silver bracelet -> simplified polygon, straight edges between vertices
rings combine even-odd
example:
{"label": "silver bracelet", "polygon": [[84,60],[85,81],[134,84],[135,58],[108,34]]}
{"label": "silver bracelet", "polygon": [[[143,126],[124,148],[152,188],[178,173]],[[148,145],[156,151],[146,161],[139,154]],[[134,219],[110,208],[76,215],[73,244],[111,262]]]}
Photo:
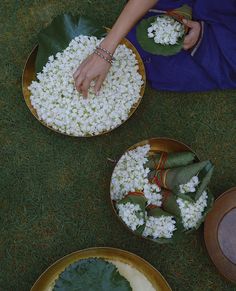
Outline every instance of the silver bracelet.
{"label": "silver bracelet", "polygon": [[115,60],[115,58],[114,58],[112,53],[107,50],[99,45],[99,46],[96,47],[97,50],[101,50],[110,56],[112,60]]}
{"label": "silver bracelet", "polygon": [[113,60],[111,60],[106,57],[100,53],[96,50],[95,49],[94,53],[106,61],[112,65],[113,64]]}

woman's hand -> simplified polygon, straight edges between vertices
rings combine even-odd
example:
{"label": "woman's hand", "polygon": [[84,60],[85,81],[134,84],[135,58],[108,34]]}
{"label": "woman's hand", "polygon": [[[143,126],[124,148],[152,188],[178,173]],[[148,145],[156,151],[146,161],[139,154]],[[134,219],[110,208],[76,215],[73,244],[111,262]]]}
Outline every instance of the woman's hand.
{"label": "woman's hand", "polygon": [[[101,44],[105,48],[112,54],[114,53],[116,48],[120,42],[122,38],[126,35],[139,19],[152,7],[156,4],[157,0],[129,0],[113,27]],[[82,63],[73,75],[75,82],[77,90],[81,92],[86,97],[89,88],[92,80],[96,80],[95,89],[96,94],[98,93],[111,65],[100,57],[95,54],[92,54]]]}
{"label": "woman's hand", "polygon": [[75,82],[76,89],[83,94],[84,97],[87,97],[88,93],[88,90],[92,81],[94,80],[95,82],[94,90],[96,95],[98,94],[103,82],[105,79],[109,70],[111,65],[105,60],[93,53],[84,60],[78,68],[73,75]]}
{"label": "woman's hand", "polygon": [[199,39],[201,31],[201,25],[199,22],[195,21],[188,20],[184,19],[183,22],[186,26],[190,28],[189,32],[186,36],[184,40],[184,42],[183,46],[184,50],[188,50],[195,46]]}

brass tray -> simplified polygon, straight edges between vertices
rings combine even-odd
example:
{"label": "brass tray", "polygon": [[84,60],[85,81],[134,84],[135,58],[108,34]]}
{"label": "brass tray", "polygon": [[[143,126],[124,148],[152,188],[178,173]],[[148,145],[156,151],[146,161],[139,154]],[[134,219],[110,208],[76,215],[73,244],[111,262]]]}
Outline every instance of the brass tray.
{"label": "brass tray", "polygon": [[[168,153],[171,152],[176,152],[189,151],[193,152],[196,156],[197,161],[200,161],[199,160],[196,154],[190,147],[183,143],[173,139],[162,137],[164,138],[153,138],[139,142],[129,148],[126,152],[127,152],[136,148],[140,146],[145,146],[143,145],[149,144],[151,148],[149,153],[151,154],[154,153],[163,152],[163,151]],[[132,231],[118,215],[116,210],[114,201],[111,198],[111,193],[110,195],[110,199],[113,211],[118,219],[125,227],[128,231],[137,236],[141,238],[146,240],[150,240],[156,242],[154,239],[137,234]],[[110,194],[111,192],[111,188],[112,184],[110,182]]]}
{"label": "brass tray", "polygon": [[97,248],[91,248],[83,250],[78,251],[68,255],[62,258],[57,261],[46,270],[37,280],[31,289],[31,291],[48,291],[53,286],[55,281],[58,277],[61,272],[63,272],[66,267],[78,260],[93,257],[99,257],[105,259],[115,261],[119,261],[128,264],[132,266],[142,273],[152,284],[155,289],[161,291],[171,291],[170,287],[164,278],[159,271],[155,269],[152,265],[140,257],[132,253],[122,250],[114,248],[104,247],[99,247]]}
{"label": "brass tray", "polygon": [[131,49],[136,56],[136,58],[138,62],[139,69],[138,71],[142,77],[143,81],[143,84],[140,91],[140,98],[136,104],[134,104],[129,113],[129,117],[122,123],[113,129],[109,130],[110,131],[105,131],[99,134],[95,135],[78,136],[66,134],[54,129],[50,126],[47,125],[44,121],[40,120],[36,111],[33,107],[31,103],[30,96],[30,92],[28,88],[32,82],[32,81],[36,80],[35,63],[37,55],[38,47],[38,45],[35,46],[28,57],[23,71],[22,80],[22,86],[23,96],[26,103],[29,109],[36,119],[42,124],[48,128],[58,133],[69,136],[76,137],[93,137],[98,136],[109,133],[110,132],[119,127],[124,123],[131,117],[138,107],[143,97],[145,91],[146,83],[146,74],[144,64],[137,50],[133,45],[128,39],[124,38],[121,42],[120,44],[124,44],[125,45],[130,49]]}
{"label": "brass tray", "polygon": [[205,221],[204,228],[204,237],[206,246],[209,256],[221,275],[232,282],[236,284],[236,186],[235,188],[230,189],[218,197],[216,200],[212,210],[208,214]]}

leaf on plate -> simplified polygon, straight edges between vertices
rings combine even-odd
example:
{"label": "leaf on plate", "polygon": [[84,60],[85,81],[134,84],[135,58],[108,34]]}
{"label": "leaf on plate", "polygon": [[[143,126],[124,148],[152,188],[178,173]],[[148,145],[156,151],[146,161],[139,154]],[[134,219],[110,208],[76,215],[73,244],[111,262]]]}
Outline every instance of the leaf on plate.
{"label": "leaf on plate", "polygon": [[39,45],[36,62],[36,72],[42,71],[44,65],[47,63],[49,56],[54,55],[59,52],[63,51],[69,44],[72,39],[80,35],[95,36],[99,38],[103,37],[107,34],[105,28],[99,27],[93,20],[83,16],[75,16],[67,14],[62,14],[64,15],[57,16],[45,29],[40,32],[38,39],[38,43]]}
{"label": "leaf on plate", "polygon": [[127,279],[120,275],[116,266],[113,264],[102,259],[96,258],[91,258],[89,259],[83,259],[76,262],[67,267],[60,275],[56,281],[53,291],[109,291],[132,291],[130,284]]}

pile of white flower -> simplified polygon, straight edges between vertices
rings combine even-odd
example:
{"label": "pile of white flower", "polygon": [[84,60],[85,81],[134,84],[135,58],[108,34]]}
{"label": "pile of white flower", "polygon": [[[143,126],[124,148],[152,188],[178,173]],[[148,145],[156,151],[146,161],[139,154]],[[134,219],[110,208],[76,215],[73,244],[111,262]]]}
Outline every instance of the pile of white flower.
{"label": "pile of white flower", "polygon": [[179,189],[181,194],[189,193],[193,193],[196,192],[196,188],[199,184],[200,182],[198,176],[193,176],[189,182],[188,183],[179,185]]}
{"label": "pile of white flower", "polygon": [[176,199],[181,212],[181,216],[183,224],[186,230],[189,229],[196,227],[201,218],[202,218],[204,209],[207,205],[208,196],[206,191],[204,191],[197,201],[194,203],[190,202],[181,198]]}
{"label": "pile of white flower", "polygon": [[116,201],[120,200],[130,192],[142,191],[147,200],[148,205],[153,204],[151,205],[161,206],[162,202],[161,201],[162,199],[161,190],[156,184],[151,184],[148,180],[148,174],[151,169],[143,167],[148,160],[147,157],[150,150],[150,146],[148,143],[147,145],[138,147],[125,153],[120,159],[117,164],[115,168],[112,176],[111,187],[111,196],[112,200]]}
{"label": "pile of white flower", "polygon": [[145,227],[143,234],[144,237],[150,236],[154,238],[154,239],[159,238],[171,238],[173,235],[173,233],[176,229],[175,225],[176,223],[173,216],[165,216],[155,217],[149,216],[147,219]]}
{"label": "pile of white flower", "polygon": [[37,112],[39,119],[54,129],[70,135],[77,136],[97,135],[106,131],[112,130],[124,122],[129,116],[130,110],[140,98],[140,91],[143,81],[141,76],[138,71],[138,63],[134,53],[124,45],[119,45],[114,55],[115,60],[97,97],[91,85],[89,92],[88,98],[84,99],[82,95],[76,90],[73,78],[73,74],[77,68],[86,57],[91,54],[101,41],[95,37],[83,36],[79,36],[72,40],[67,48],[62,52],[50,57],[42,72],[37,75],[38,81],[33,81],[29,89],[31,92],[31,103]]}
{"label": "pile of white flower", "polygon": [[[151,184],[148,180],[148,174],[150,169],[143,167],[148,160],[147,158],[150,150],[150,145],[148,144],[136,148],[125,153],[118,162],[113,172],[111,184],[111,199],[117,202],[126,196],[130,192],[142,191],[147,201],[147,205],[162,206],[162,199],[161,190],[156,184]],[[144,236],[150,236],[153,238],[168,238],[172,237],[175,227],[175,220],[171,217],[162,216],[158,218],[147,217],[146,227],[144,232]],[[140,206],[129,203],[123,204],[116,203],[117,212],[120,217],[126,224],[129,227],[134,231],[140,226],[145,224],[144,217],[140,216]]]}
{"label": "pile of white flower", "polygon": [[130,228],[134,231],[140,226],[142,226],[145,222],[143,214],[139,205],[135,205],[129,202],[125,204],[117,204],[117,208],[118,212],[119,215],[129,228]]}
{"label": "pile of white flower", "polygon": [[150,145],[146,145],[141,147],[138,147],[125,153],[120,159],[117,164],[115,168],[112,176],[111,187],[111,199],[117,201],[121,199],[130,192],[134,192],[138,190],[143,190],[145,186],[149,183],[148,178],[148,174],[150,171],[148,168],[144,169],[144,164],[148,161],[147,159],[148,153],[150,149]]}
{"label": "pile of white flower", "polygon": [[179,38],[183,37],[183,36],[185,32],[184,25],[179,22],[173,18],[169,16],[157,16],[156,21],[152,23],[150,27],[148,29],[148,36],[149,38],[153,38],[155,43],[165,45],[174,45],[178,43]]}

